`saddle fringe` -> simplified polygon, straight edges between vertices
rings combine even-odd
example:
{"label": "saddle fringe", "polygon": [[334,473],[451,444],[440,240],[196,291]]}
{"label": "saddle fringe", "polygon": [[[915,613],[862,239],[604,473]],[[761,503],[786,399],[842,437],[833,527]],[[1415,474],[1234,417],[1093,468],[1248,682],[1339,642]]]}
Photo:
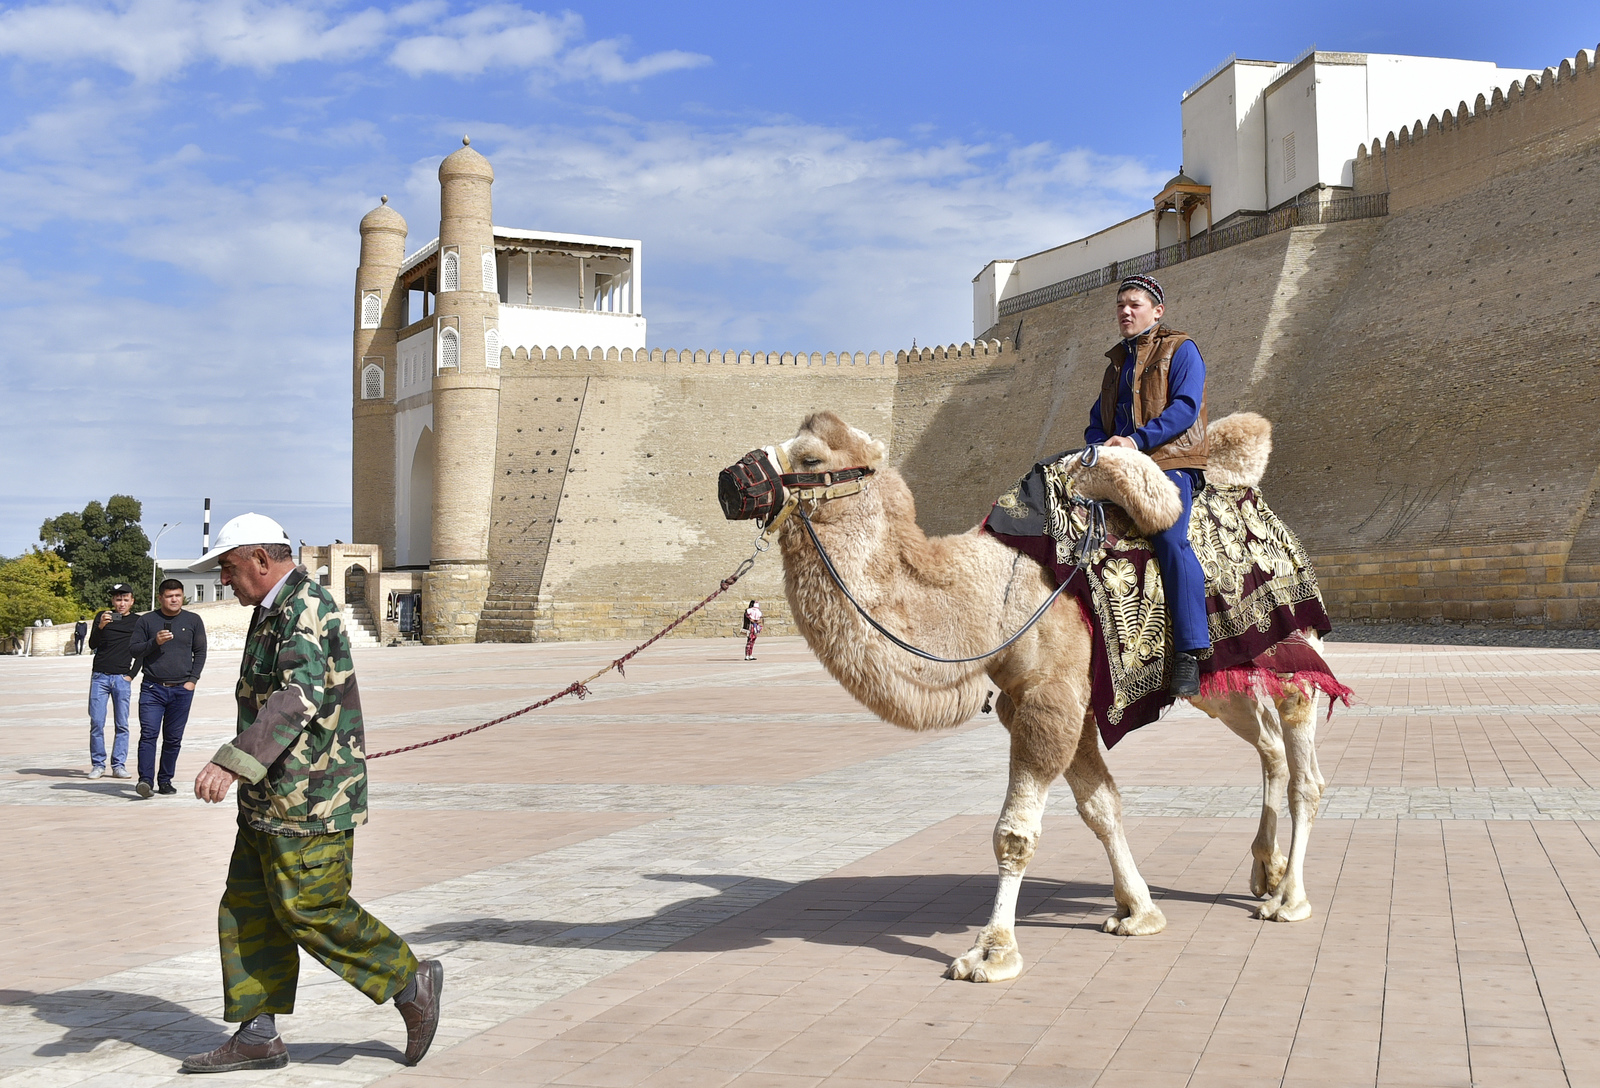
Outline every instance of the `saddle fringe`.
{"label": "saddle fringe", "polygon": [[1329,699],[1328,716],[1331,720],[1335,701],[1350,707],[1354,690],[1339,681],[1329,672],[1307,669],[1285,674],[1253,664],[1248,664],[1201,674],[1200,699],[1225,699],[1233,694],[1259,695],[1277,699],[1293,694],[1305,694],[1313,690],[1322,691]]}

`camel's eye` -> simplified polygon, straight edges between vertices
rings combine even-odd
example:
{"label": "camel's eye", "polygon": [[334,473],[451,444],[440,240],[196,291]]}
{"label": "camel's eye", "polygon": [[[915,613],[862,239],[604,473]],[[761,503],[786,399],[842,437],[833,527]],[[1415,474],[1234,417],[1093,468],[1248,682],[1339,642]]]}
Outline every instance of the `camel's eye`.
{"label": "camel's eye", "polygon": [[802,458],[802,465],[809,469],[815,469],[823,463],[822,458],[810,457]]}

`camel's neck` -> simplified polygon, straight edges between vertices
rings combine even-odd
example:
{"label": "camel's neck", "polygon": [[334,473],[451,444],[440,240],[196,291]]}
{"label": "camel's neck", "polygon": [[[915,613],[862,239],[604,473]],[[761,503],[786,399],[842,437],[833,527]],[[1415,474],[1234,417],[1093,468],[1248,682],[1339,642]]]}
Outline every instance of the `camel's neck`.
{"label": "camel's neck", "polygon": [[[837,573],[861,607],[900,638],[946,657],[965,656],[970,652],[960,618],[970,615],[971,602],[960,599],[915,519],[915,507],[904,481],[893,471],[880,471],[867,493],[830,501],[812,524]],[[797,512],[779,531],[787,595],[797,627],[828,670],[853,694],[885,719],[913,728],[934,728],[957,724],[974,713],[981,698],[981,666],[930,664],[895,646],[871,628],[832,579]]]}

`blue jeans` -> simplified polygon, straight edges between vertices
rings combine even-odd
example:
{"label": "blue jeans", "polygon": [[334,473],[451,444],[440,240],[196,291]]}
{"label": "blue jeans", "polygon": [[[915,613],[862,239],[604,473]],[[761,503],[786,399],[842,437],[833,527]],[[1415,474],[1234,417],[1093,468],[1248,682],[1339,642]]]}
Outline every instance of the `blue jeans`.
{"label": "blue jeans", "polygon": [[131,682],[120,675],[92,672],[88,706],[90,721],[90,753],[93,766],[105,768],[106,756],[103,733],[107,697],[111,699],[114,711],[114,734],[112,762],[113,769],[125,767],[129,744],[129,711]]}
{"label": "blue jeans", "polygon": [[[147,680],[140,685],[139,716],[141,730],[138,753],[138,777],[141,781],[168,784],[173,780],[184,731],[191,708],[193,692],[181,686],[170,687]],[[162,739],[158,774],[156,753],[158,737]]]}
{"label": "blue jeans", "polygon": [[1190,473],[1184,470],[1172,470],[1164,473],[1179,488],[1183,511],[1177,523],[1170,528],[1151,537],[1151,544],[1161,572],[1166,599],[1173,626],[1174,649],[1180,652],[1194,652],[1208,648],[1211,644],[1207,619],[1205,578],[1188,538],[1188,532],[1193,496],[1193,483]]}

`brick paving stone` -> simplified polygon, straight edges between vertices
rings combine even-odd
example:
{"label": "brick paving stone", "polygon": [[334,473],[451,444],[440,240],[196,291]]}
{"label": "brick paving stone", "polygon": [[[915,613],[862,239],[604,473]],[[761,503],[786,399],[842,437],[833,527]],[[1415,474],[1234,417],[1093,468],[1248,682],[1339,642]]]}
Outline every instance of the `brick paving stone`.
{"label": "brick paving stone", "polygon": [[[1122,786],[1129,841],[1170,923],[1158,938],[1116,939],[1098,931],[1111,906],[1106,858],[1058,784],[1019,904],[1026,974],[1010,984],[974,987],[938,977],[984,921],[994,889],[989,837],[1005,784],[1005,738],[990,717],[945,734],[907,734],[870,719],[792,639],[773,639],[758,668],[738,669],[726,641],[672,640],[575,701],[437,748],[372,763],[372,823],[358,834],[357,896],[447,969],[445,1018],[428,1061],[403,1069],[401,1023],[307,960],[296,1014],[283,1020],[292,1066],[229,1083],[299,1085],[884,1085],[1404,1085],[1600,1083],[1597,899],[1600,875],[1600,651],[1331,642],[1327,657],[1361,700],[1320,725],[1319,759],[1328,782],[1306,866],[1314,917],[1292,926],[1254,921],[1246,883],[1261,780],[1254,751],[1188,707],[1131,736],[1106,757]],[[0,841],[0,1086],[172,1085],[178,1059],[222,1040],[213,914],[231,834],[230,814],[183,797],[136,802],[123,784],[83,778],[83,662],[0,658],[0,812],[26,832]],[[363,650],[357,656],[373,749],[413,742],[516,708],[617,653],[609,644]],[[187,776],[229,731],[229,696],[221,683],[201,686],[179,776]]]}

